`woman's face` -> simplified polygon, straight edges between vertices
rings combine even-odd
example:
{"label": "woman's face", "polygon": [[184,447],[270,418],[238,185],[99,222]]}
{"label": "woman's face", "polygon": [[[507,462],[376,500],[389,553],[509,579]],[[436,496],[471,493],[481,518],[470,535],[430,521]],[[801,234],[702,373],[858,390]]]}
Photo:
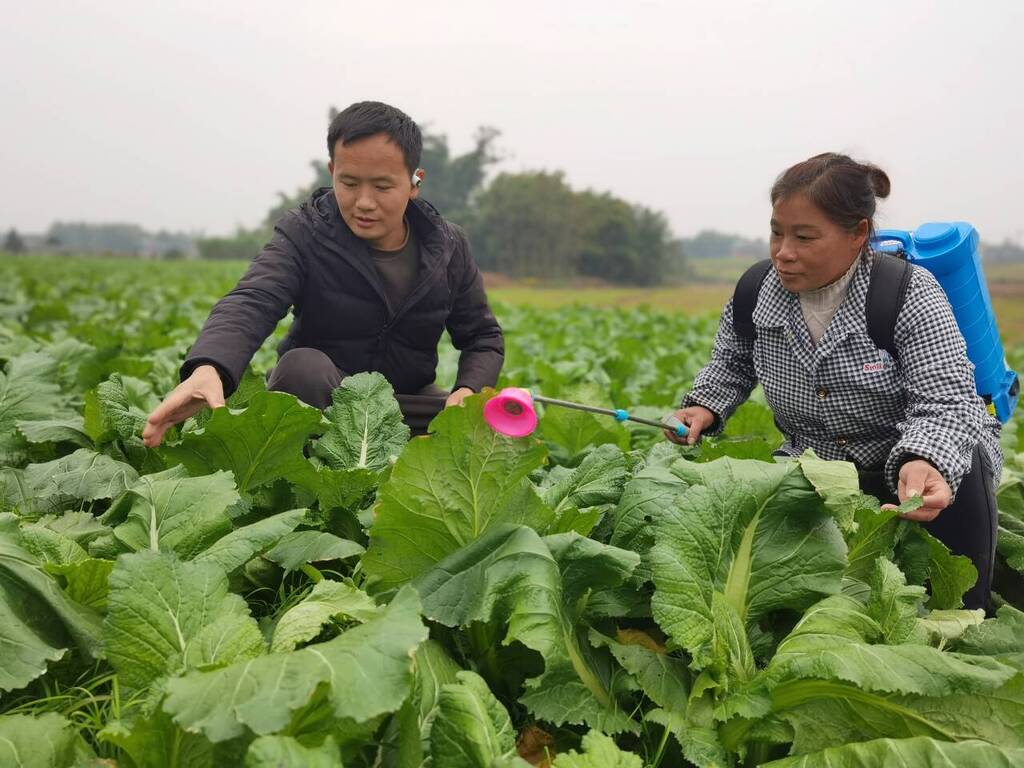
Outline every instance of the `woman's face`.
{"label": "woman's face", "polygon": [[861,220],[852,231],[843,228],[834,223],[802,193],[795,193],[779,199],[774,205],[771,220],[770,255],[783,287],[794,293],[817,289],[835,281],[847,271],[863,248],[867,239],[868,223],[866,219]]}

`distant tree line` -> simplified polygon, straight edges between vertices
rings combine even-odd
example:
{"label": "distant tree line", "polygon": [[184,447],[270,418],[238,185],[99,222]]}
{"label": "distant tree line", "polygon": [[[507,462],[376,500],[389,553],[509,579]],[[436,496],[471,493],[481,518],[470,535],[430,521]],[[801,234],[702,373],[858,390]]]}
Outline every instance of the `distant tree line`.
{"label": "distant tree line", "polygon": [[692,259],[748,258],[753,259],[765,258],[768,254],[768,242],[761,238],[746,238],[739,235],[721,232],[714,230],[702,230],[694,237],[681,240],[681,246],[687,256]]}
{"label": "distant tree line", "polygon": [[980,249],[982,258],[985,262],[991,263],[1019,262],[1024,261],[1024,248],[1006,239],[1000,244],[994,244],[980,243]]}
{"label": "distant tree line", "polygon": [[[489,179],[489,173],[501,158],[496,146],[500,131],[486,126],[478,128],[471,150],[455,156],[444,134],[425,130],[421,166],[428,172],[422,195],[452,221],[467,229],[480,268],[521,278],[570,279],[581,276],[643,286],[698,274],[691,262],[721,259],[759,259],[769,254],[766,240],[705,229],[692,238],[675,239],[663,214],[604,192],[572,189],[560,171],[501,172]],[[200,256],[207,259],[251,260],[269,239],[275,222],[319,188],[331,185],[326,159],[311,161],[312,181],[292,194],[280,193],[257,228],[240,228],[231,236],[194,238],[186,234],[166,232],[149,233],[134,224],[89,224],[77,222],[55,222],[44,236],[22,235],[12,229],[2,243],[7,252],[57,250],[72,253],[128,254],[167,258]],[[999,245],[981,244],[985,261],[1024,261],[1024,248],[1007,241]]]}
{"label": "distant tree line", "polygon": [[[421,165],[427,173],[422,195],[449,219],[467,229],[479,267],[517,277],[562,278],[589,276],[616,282],[649,285],[659,282],[669,273],[682,272],[683,255],[662,214],[605,193],[572,190],[560,172],[500,173],[487,184],[488,170],[500,159],[495,144],[500,132],[487,126],[478,129],[471,150],[454,156],[445,135],[425,130]],[[203,258],[251,258],[268,238],[275,222],[320,187],[332,184],[325,161],[312,161],[313,181],[293,194],[282,194],[256,230],[240,230],[231,238],[204,238],[197,242]]]}
{"label": "distant tree line", "polygon": [[3,250],[10,253],[22,253],[26,251],[26,246],[24,240],[14,228],[11,228],[4,239]]}
{"label": "distant tree line", "polygon": [[13,253],[46,251],[79,254],[85,253],[172,259],[197,257],[198,253],[194,237],[187,234],[162,231],[152,233],[135,224],[112,223],[58,222],[52,224],[44,235],[24,235],[11,228],[3,241],[3,250]]}

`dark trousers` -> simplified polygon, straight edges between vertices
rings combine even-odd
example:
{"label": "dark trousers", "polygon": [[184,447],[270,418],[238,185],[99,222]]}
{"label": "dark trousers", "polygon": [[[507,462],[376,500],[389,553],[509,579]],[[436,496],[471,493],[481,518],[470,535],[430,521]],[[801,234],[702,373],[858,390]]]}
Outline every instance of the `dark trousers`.
{"label": "dark trousers", "polygon": [[[942,542],[955,554],[969,557],[978,571],[978,581],[964,596],[965,609],[982,608],[988,610],[989,605],[998,530],[997,508],[994,493],[992,472],[979,447],[975,446],[971,469],[961,482],[954,502],[940,513],[933,521],[923,524],[926,530]],[[889,491],[881,472],[860,472],[860,481],[863,492],[876,496],[883,503],[899,503],[897,498]]]}
{"label": "dark trousers", "polygon": [[[326,354],[314,348],[298,347],[290,350],[281,356],[277,364],[267,376],[267,390],[286,392],[295,396],[303,402],[323,410],[331,405],[331,393],[348,374],[337,368]],[[442,410],[448,393],[434,384],[430,384],[414,394],[395,394],[404,420],[414,436],[425,434],[430,421]]]}

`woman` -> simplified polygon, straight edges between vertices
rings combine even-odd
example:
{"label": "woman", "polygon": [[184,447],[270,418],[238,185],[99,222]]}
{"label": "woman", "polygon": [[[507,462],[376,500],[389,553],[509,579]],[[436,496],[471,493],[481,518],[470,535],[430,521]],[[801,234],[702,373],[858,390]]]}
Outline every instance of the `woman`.
{"label": "woman", "polygon": [[702,434],[714,435],[759,381],[786,440],[778,454],[797,455],[811,447],[821,458],[852,461],[860,469],[862,489],[891,504],[920,494],[924,505],[905,517],[920,521],[955,553],[970,557],[980,573],[976,584],[964,597],[968,609],[988,606],[997,529],[994,489],[1001,471],[999,425],[976,393],[972,364],[944,292],[930,273],[915,265],[894,330],[896,358],[874,345],[867,331],[865,303],[874,257],[869,248],[877,199],[887,197],[891,184],[882,169],[828,152],[788,168],[773,184],[770,250],[772,266],[760,288],[753,314],[754,338],[745,338],[734,331],[732,300],[725,306],[710,363],[699,373],[675,416],[689,427],[689,436],[676,442],[696,443]]}

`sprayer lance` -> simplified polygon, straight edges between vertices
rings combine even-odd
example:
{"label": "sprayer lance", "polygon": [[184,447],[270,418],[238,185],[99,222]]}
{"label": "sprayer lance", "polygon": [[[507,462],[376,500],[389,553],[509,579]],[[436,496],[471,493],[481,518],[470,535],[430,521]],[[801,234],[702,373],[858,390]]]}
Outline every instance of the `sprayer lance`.
{"label": "sprayer lance", "polygon": [[683,424],[668,424],[654,420],[632,415],[624,409],[609,409],[542,396],[534,394],[532,397],[534,401],[556,406],[610,416],[619,421],[630,421],[662,429],[673,431],[678,437],[684,437],[688,431]]}

